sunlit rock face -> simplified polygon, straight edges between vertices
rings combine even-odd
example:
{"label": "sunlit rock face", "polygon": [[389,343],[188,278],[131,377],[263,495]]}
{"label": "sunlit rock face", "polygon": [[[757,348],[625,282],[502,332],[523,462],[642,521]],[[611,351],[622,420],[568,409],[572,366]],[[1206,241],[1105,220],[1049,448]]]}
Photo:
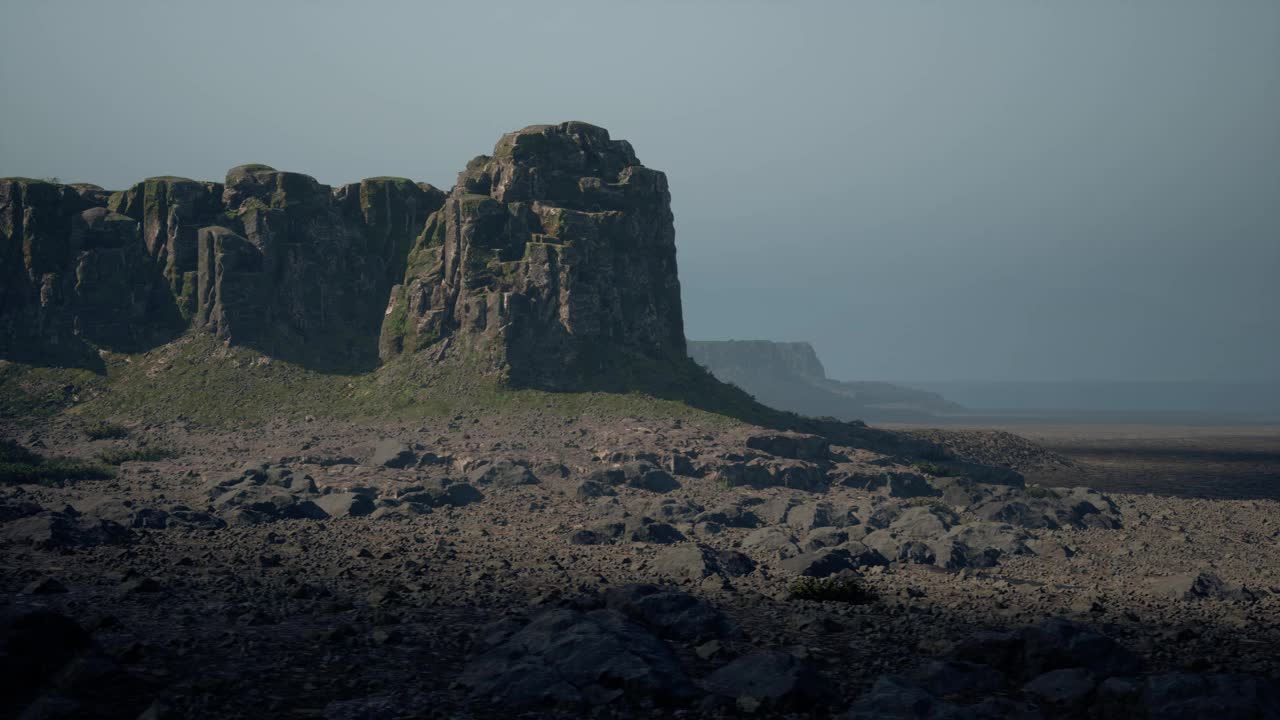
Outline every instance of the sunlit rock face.
{"label": "sunlit rock face", "polygon": [[424,351],[438,358],[454,357],[504,372],[514,383],[551,387],[573,384],[583,378],[629,364],[684,358],[685,348],[670,198],[665,175],[640,164],[628,142],[610,139],[607,130],[583,123],[533,126],[502,136],[491,155],[472,160],[410,254],[404,283],[393,291],[382,333],[382,357]]}

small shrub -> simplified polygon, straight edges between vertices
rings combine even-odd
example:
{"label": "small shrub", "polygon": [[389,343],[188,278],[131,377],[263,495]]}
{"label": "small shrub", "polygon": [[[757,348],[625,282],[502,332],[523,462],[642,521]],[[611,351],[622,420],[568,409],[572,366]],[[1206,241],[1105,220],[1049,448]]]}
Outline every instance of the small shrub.
{"label": "small shrub", "polygon": [[13,464],[34,465],[42,461],[42,457],[12,440],[0,440],[0,464]]}
{"label": "small shrub", "polygon": [[159,447],[141,447],[137,448],[113,449],[100,453],[98,457],[100,461],[108,465],[116,466],[126,462],[135,461],[150,462],[174,457],[178,454],[169,448]]}
{"label": "small shrub", "polygon": [[1024,490],[1026,497],[1040,499],[1060,499],[1058,493],[1051,489],[1037,485],[1027,485]]}
{"label": "small shrub", "polygon": [[947,467],[937,463],[931,462],[921,462],[915,464],[916,469],[927,475],[938,477],[943,477],[953,475],[952,471]]}
{"label": "small shrub", "polygon": [[854,604],[864,604],[872,602],[877,598],[874,591],[864,586],[854,578],[833,577],[823,578],[804,577],[797,580],[789,587],[789,598],[795,600],[808,600],[822,602],[840,602]]}
{"label": "small shrub", "polygon": [[73,458],[58,458],[46,459],[12,441],[0,441],[0,485],[21,484],[42,484],[49,485],[64,482],[95,479],[106,479],[115,475],[111,469],[100,464],[87,462]]}
{"label": "small shrub", "polygon": [[85,434],[90,440],[113,439],[125,438],[129,433],[128,429],[121,425],[112,423],[105,421],[100,421],[85,428]]}
{"label": "small shrub", "polygon": [[952,508],[942,500],[936,497],[926,496],[908,498],[904,503],[909,507],[933,507],[950,512]]}

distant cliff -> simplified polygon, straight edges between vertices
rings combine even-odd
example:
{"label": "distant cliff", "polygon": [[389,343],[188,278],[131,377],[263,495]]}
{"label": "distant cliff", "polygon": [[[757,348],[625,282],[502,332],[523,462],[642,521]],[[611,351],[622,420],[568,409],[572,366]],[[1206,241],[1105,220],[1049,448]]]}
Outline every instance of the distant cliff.
{"label": "distant cliff", "polygon": [[596,373],[654,360],[687,364],[669,192],[664,174],[641,165],[629,144],[590,124],[537,125],[502,136],[493,152],[471,161],[450,193],[402,178],[377,177],[333,189],[306,175],[251,164],[231,169],[222,183],[157,176],[118,192],[23,178],[0,178],[0,358],[93,366],[101,350],[137,353],[186,332],[207,332],[222,340],[323,369],[366,369],[407,354],[429,362],[456,361],[524,384],[561,387]]}
{"label": "distant cliff", "polygon": [[829,416],[847,420],[858,419],[904,420],[917,419],[931,414],[964,410],[935,393],[878,382],[848,382],[829,379],[813,347],[807,342],[778,342],[757,340],[703,341],[689,340],[688,345],[689,355],[720,379],[738,385],[766,405],[811,416]]}

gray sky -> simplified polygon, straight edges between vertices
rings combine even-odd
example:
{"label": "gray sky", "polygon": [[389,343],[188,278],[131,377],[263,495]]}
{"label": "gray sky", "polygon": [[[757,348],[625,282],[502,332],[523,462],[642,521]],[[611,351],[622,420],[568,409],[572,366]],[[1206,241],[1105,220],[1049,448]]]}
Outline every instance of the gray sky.
{"label": "gray sky", "polygon": [[120,188],[146,176],[170,174],[213,180],[237,163],[263,162],[335,184],[377,175],[401,175],[449,187],[469,157],[488,151],[501,133],[534,123],[585,119],[631,141],[645,164],[667,172],[671,183],[688,335],[699,339],[756,338],[813,341],[832,376],[848,379],[1280,379],[1280,3],[1273,0],[1145,0],[794,2],[245,2],[5,0],[0,27],[0,175],[52,176]]}

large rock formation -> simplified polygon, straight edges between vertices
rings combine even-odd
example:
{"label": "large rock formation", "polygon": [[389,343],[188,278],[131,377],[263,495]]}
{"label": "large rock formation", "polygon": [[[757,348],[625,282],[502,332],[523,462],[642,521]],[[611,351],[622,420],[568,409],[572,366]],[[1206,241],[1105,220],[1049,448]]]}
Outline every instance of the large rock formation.
{"label": "large rock formation", "polygon": [[142,243],[137,220],[103,208],[102,189],[95,186],[66,186],[38,180],[12,178],[0,180],[0,345],[1,355],[25,359],[49,359],[62,362],[81,362],[94,359],[86,343],[109,349],[137,351],[175,334],[181,322],[161,274]]}
{"label": "large rock formation", "polygon": [[151,178],[120,192],[25,179],[0,179],[0,357],[94,359],[97,349],[136,351],[164,342],[187,329],[208,331],[220,339],[323,368],[367,368],[384,359],[426,351],[423,358],[454,360],[499,374],[516,383],[563,387],[600,372],[653,362],[686,364],[672,215],[665,175],[641,165],[629,144],[583,122],[529,127],[502,137],[492,155],[474,158],[450,193],[399,178],[374,178],[334,189],[304,175],[253,164],[233,168],[222,184],[171,177]]}
{"label": "large rock formation", "polygon": [[374,178],[333,190],[304,175],[252,164],[230,170],[225,184],[164,177],[149,179],[112,195],[95,186],[68,186],[26,179],[0,179],[0,276],[5,280],[0,298],[0,355],[19,358],[73,360],[91,358],[95,349],[138,351],[168,340],[187,327],[206,329],[222,339],[325,367],[367,367],[376,363],[376,339],[389,288],[403,275],[405,255],[430,214],[442,205],[444,192],[399,178]]}
{"label": "large rock formation", "polygon": [[583,123],[532,126],[502,137],[491,156],[478,156],[467,165],[440,212],[433,215],[410,256],[404,283],[393,291],[382,333],[382,357],[428,349],[436,356],[452,356],[504,371],[513,383],[561,386],[632,360],[683,361],[685,349],[670,199],[665,175],[641,165],[627,141],[611,140],[606,130]]}
{"label": "large rock formation", "polygon": [[964,408],[934,393],[880,382],[847,382],[827,378],[824,368],[813,347],[807,342],[777,342],[758,340],[688,341],[689,355],[721,380],[735,384],[753,395],[761,402],[776,408],[813,416],[830,416],[846,420],[860,419],[899,420],[921,419],[928,413],[942,413],[958,411]]}

